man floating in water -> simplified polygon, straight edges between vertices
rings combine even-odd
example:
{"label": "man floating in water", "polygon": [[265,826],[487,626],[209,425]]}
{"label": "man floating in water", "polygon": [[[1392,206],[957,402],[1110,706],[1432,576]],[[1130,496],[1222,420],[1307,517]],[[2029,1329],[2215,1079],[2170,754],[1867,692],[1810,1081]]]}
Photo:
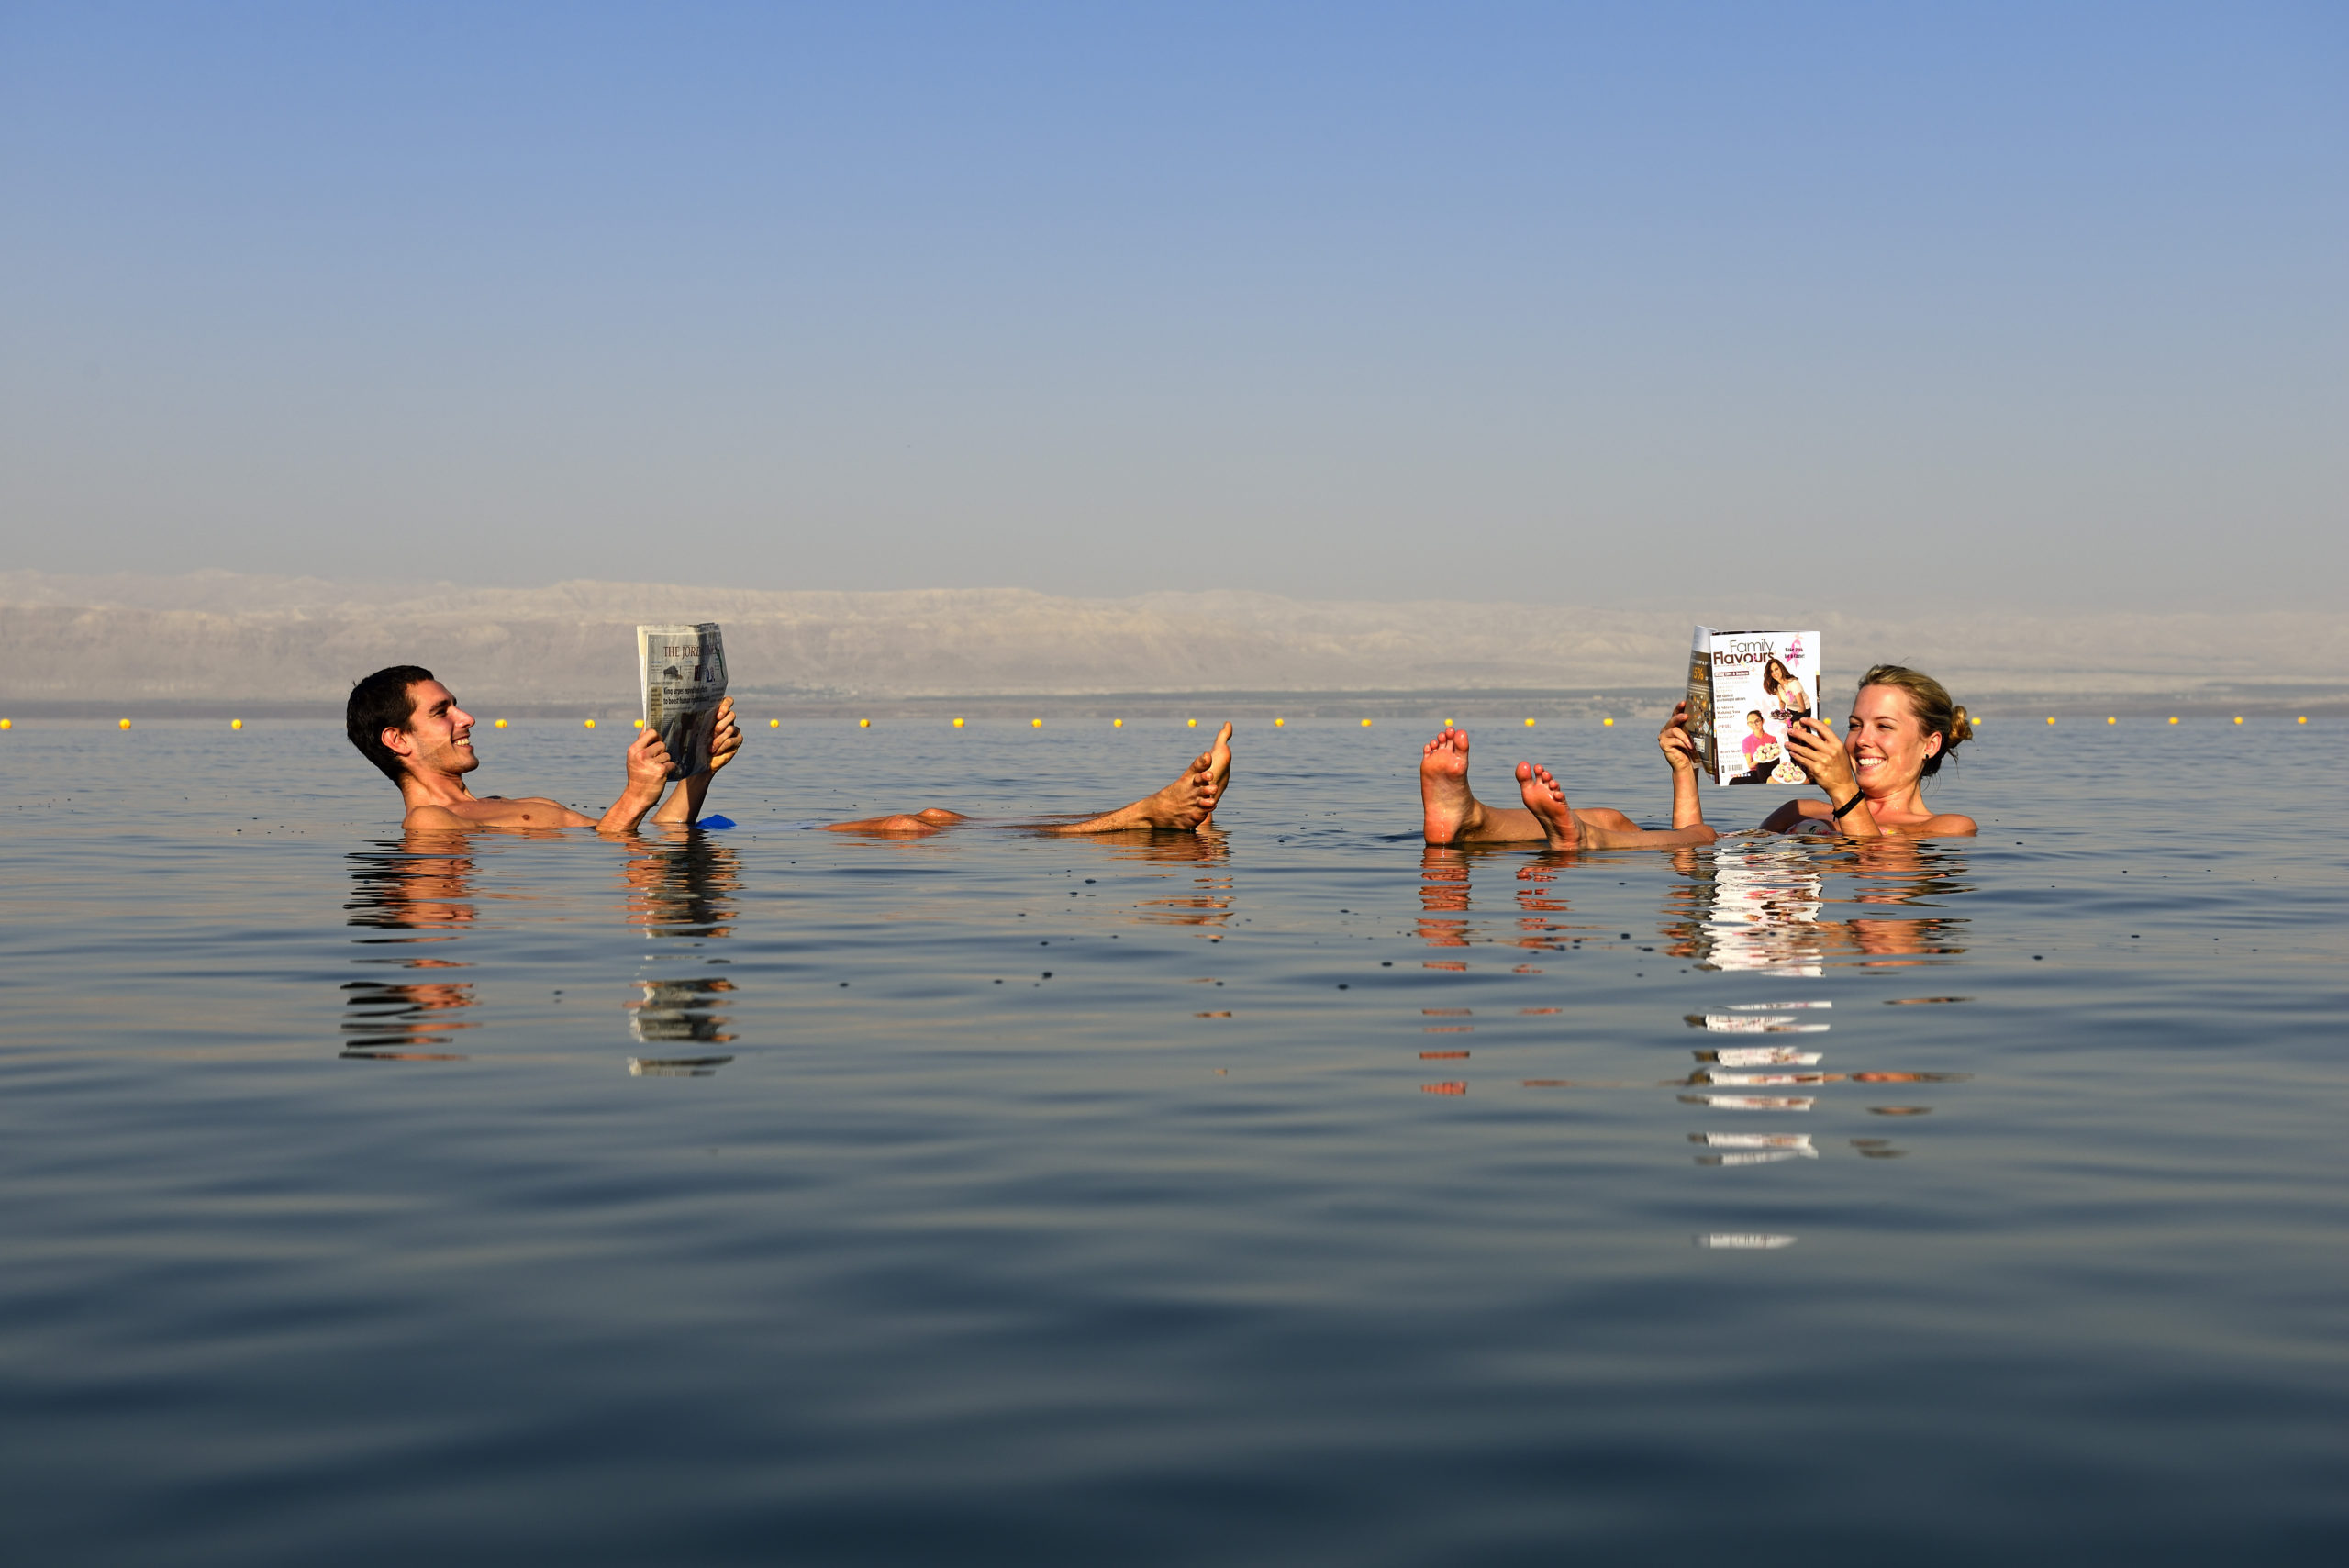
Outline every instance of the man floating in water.
{"label": "man floating in water", "polygon": [[[373,673],[354,686],[347,708],[347,732],[353,745],[399,786],[406,807],[404,827],[435,831],[468,828],[593,828],[607,835],[633,832],[644,819],[683,827],[696,819],[714,774],[732,759],[743,742],[729,696],[718,707],[708,773],[683,781],[662,805],[671,759],[656,729],[646,728],[627,751],[624,792],[600,818],[586,817],[550,798],[475,797],[462,777],[480,766],[469,737],[475,721],[428,669],[398,665]],[[1211,745],[1163,788],[1108,813],[1005,824],[1048,834],[1094,834],[1140,830],[1207,831],[1230,780],[1232,726],[1224,723]],[[973,818],[936,807],[921,811],[827,825],[831,830],[894,835],[926,835]]]}
{"label": "man floating in water", "polygon": [[[1041,833],[1072,835],[1141,830],[1206,832],[1213,828],[1212,816],[1228,785],[1232,759],[1230,743],[1234,728],[1229,721],[1222,725],[1209,749],[1192,761],[1170,784],[1150,795],[1104,814],[1058,818],[1051,817],[989,825],[1016,827]],[[962,814],[936,807],[911,814],[900,814],[827,825],[829,830],[885,834],[927,834],[973,819]]]}
{"label": "man floating in water", "polygon": [[409,829],[439,830],[472,828],[594,828],[606,834],[632,833],[650,813],[656,822],[685,827],[696,819],[713,777],[738,751],[742,740],[729,697],[717,709],[709,771],[682,782],[662,805],[672,761],[656,729],[644,728],[626,752],[626,777],[621,797],[599,818],[585,817],[548,797],[475,797],[462,778],[480,765],[469,738],[475,719],[458,706],[453,695],[427,670],[414,666],[395,666],[377,672],[355,684],[347,705],[346,731],[354,746],[399,786],[406,807],[403,825]]}

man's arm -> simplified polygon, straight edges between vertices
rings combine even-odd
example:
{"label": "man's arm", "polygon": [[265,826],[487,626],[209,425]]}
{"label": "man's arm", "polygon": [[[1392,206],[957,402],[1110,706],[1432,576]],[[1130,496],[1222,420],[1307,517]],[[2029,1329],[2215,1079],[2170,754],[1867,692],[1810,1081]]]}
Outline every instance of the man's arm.
{"label": "man's arm", "polygon": [[595,825],[599,834],[615,835],[632,833],[649,812],[659,803],[666,782],[671,761],[656,728],[647,727],[630,746],[626,755],[626,783],[620,799],[613,805]]}
{"label": "man's arm", "polygon": [[717,772],[730,761],[742,743],[742,735],[735,721],[731,696],[722,699],[716,716],[711,743],[709,766],[704,773],[684,781],[654,816],[653,820],[667,825],[689,825],[698,819],[707,793]]}

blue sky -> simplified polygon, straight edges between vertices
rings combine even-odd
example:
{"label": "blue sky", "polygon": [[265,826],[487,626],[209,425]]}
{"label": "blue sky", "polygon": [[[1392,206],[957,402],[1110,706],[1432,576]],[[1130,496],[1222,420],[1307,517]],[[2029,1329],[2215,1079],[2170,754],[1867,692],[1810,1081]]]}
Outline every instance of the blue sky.
{"label": "blue sky", "polygon": [[69,572],[202,567],[524,584],[582,576],[829,588],[1014,585],[1086,595],[1230,584],[1308,596],[1670,602],[1683,583],[1751,583],[1757,609],[1881,608],[1904,592],[2042,606],[2329,606],[2349,563],[2349,9],[2315,5],[1131,6],[32,6],[0,3],[0,500],[12,566]]}

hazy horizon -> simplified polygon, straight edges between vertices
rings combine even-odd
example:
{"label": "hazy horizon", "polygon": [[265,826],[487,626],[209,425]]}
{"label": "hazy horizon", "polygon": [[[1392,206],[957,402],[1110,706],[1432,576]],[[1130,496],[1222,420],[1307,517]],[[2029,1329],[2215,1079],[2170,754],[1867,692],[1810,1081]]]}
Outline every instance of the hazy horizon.
{"label": "hazy horizon", "polygon": [[18,217],[0,247],[0,506],[15,570],[259,573],[527,587],[569,577],[715,580],[771,591],[1017,587],[1074,598],[1234,588],[1308,600],[1674,604],[1675,595],[1901,618],[1976,610],[2330,610],[2348,563],[2349,385],[2349,19],[2332,6],[1739,6],[1186,8],[459,6],[13,7],[0,13],[0,196]]}
{"label": "hazy horizon", "polygon": [[2349,624],[2326,611],[2034,613],[1963,606],[1926,620],[1696,595],[1669,606],[1308,600],[1244,590],[1156,591],[1112,598],[1053,595],[1019,588],[774,593],[738,585],[573,580],[524,589],[228,574],[63,576],[0,570],[0,702],[338,702],[358,676],[391,663],[425,663],[462,691],[506,703],[628,704],[634,687],[634,624],[712,619],[723,624],[736,690],[793,699],[901,701],[966,695],[1082,696],[1108,693],[1551,693],[1560,697],[1672,688],[1683,678],[1690,624],[1820,631],[1830,689],[1877,661],[1915,663],[1942,677],[1965,702],[1990,694],[2180,698],[2222,692],[2322,693],[2324,711],[2349,695]]}

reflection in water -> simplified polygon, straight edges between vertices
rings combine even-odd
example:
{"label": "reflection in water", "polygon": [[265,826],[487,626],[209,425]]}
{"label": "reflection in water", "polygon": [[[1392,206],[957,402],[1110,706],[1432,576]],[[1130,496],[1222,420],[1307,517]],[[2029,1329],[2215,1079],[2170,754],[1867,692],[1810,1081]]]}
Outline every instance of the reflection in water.
{"label": "reflection in water", "polygon": [[1664,930],[1669,952],[1707,969],[1816,977],[1829,962],[1857,962],[1864,966],[1926,962],[1961,953],[1965,919],[1941,916],[1820,918],[1828,905],[1933,906],[1967,890],[1964,845],[1898,839],[1828,844],[1808,840],[1738,836],[1724,840],[1706,851],[1678,851],[1673,862],[1687,881],[1668,893]]}
{"label": "reflection in water", "polygon": [[1785,1065],[1815,1065],[1820,1059],[1820,1052],[1800,1051],[1791,1047],[1731,1047],[1694,1051],[1698,1061],[1731,1067]]}
{"label": "reflection in water", "polygon": [[[346,909],[351,926],[400,932],[459,931],[476,921],[470,884],[473,867],[467,843],[454,835],[409,834],[397,847],[386,842],[351,854],[353,885]],[[391,936],[373,941],[449,940],[454,937]]]}
{"label": "reflection in water", "polygon": [[[1891,840],[1862,845],[1741,835],[1707,849],[1675,852],[1668,862],[1682,879],[1666,888],[1660,923],[1662,951],[1704,970],[1820,977],[1830,964],[1931,963],[1961,954],[1966,920],[1947,915],[1868,914],[1864,917],[1821,918],[1835,906],[1929,906],[1967,892],[1963,846]],[[1609,940],[1606,932],[1557,918],[1572,912],[1565,894],[1581,855],[1430,846],[1421,853],[1416,935],[1430,948],[1461,950],[1490,942],[1563,951]],[[1696,1051],[1700,1067],[1686,1078],[1654,1084],[1539,1077],[1519,1080],[1527,1088],[1671,1088],[1680,1102],[1713,1112],[1805,1115],[1820,1105],[1817,1095],[1750,1092],[1865,1084],[1956,1082],[1965,1074],[1786,1071],[1818,1067],[1824,1052],[1759,1044]],[[1827,1034],[1831,999],[1739,1002],[1685,1018],[1688,1026],[1720,1035]],[[1819,1157],[1809,1137],[1699,1132],[1700,1164],[1741,1167]],[[1473,882],[1479,859],[1500,854],[1513,866],[1514,908],[1508,925],[1477,918]],[[1722,1237],[1701,1243],[1729,1247],[1787,1245],[1792,1239]],[[1918,1116],[1928,1106],[1866,1106],[1877,1116]],[[1852,1147],[1870,1158],[1898,1157],[1879,1140]],[[1466,970],[1464,959],[1429,959],[1426,969]],[[1427,1094],[1465,1093],[1464,1084],[1421,1084]],[[1423,1024],[1425,1032],[1465,1031],[1475,1026]],[[1423,1016],[1467,1016],[1466,1009],[1427,1009]],[[1651,952],[1626,930],[1614,938]]]}
{"label": "reflection in water", "polygon": [[716,1069],[734,1060],[730,1054],[701,1057],[653,1058],[629,1057],[628,1064],[630,1075],[641,1077],[655,1076],[704,1077],[714,1075]]}
{"label": "reflection in water", "polygon": [[638,1042],[651,1044],[683,1042],[725,1043],[735,1038],[723,1030],[728,1018],[718,1008],[718,998],[736,988],[730,980],[719,979],[640,981],[643,999],[627,1004],[630,1033]]}
{"label": "reflection in water", "polygon": [[[461,843],[411,839],[398,847],[382,843],[351,854],[352,890],[345,908],[351,926],[391,934],[358,938],[362,948],[452,941],[477,918],[468,885],[473,864]],[[443,979],[397,982],[354,981],[345,984],[344,1057],[377,1060],[463,1060],[460,1054],[428,1049],[449,1044],[456,1031],[475,1026],[453,1015],[477,1005],[473,982]],[[387,955],[361,957],[360,963],[395,965],[409,971],[449,971],[471,968],[466,963],[432,955]]]}
{"label": "reflection in water", "polygon": [[[651,937],[686,941],[694,947],[732,936],[743,872],[738,852],[698,833],[637,846],[623,865],[625,918]],[[641,997],[626,1005],[629,1034],[640,1044],[661,1046],[723,1044],[733,1040],[723,1002],[736,988],[731,979],[696,975],[681,977],[639,977]],[[629,1058],[630,1075],[704,1077],[733,1059],[730,1055],[666,1054]]]}
{"label": "reflection in water", "polygon": [[730,937],[736,912],[733,898],[743,883],[738,852],[699,832],[672,840],[634,844],[623,865],[625,918],[655,938],[698,940]]}
{"label": "reflection in water", "polygon": [[1685,1020],[1689,1027],[1703,1029],[1712,1032],[1745,1034],[1820,1033],[1828,1031],[1831,1026],[1824,1021],[1803,1021],[1793,1014],[1742,1013],[1717,1013],[1701,1015],[1685,1015]]}
{"label": "reflection in water", "polygon": [[471,1022],[443,1015],[476,1006],[472,983],[386,983],[351,982],[343,986],[349,1010],[341,1026],[345,1038],[341,1054],[349,1059],[463,1061],[462,1055],[423,1049],[451,1043],[454,1031],[476,1027]]}
{"label": "reflection in water", "polygon": [[[1493,942],[1537,952],[1563,951],[1580,939],[1561,935],[1577,929],[1550,917],[1572,909],[1558,887],[1560,869],[1575,863],[1572,855],[1544,855],[1514,872],[1514,919],[1485,929],[1471,921],[1472,870],[1477,860],[1498,854],[1519,861],[1522,851],[1426,846],[1421,854],[1419,895],[1421,909],[1415,931],[1429,947],[1464,948],[1478,942]],[[1541,969],[1520,965],[1515,973],[1541,973]],[[1464,963],[1452,962],[1429,967],[1465,968]]]}
{"label": "reflection in water", "polygon": [[[1218,830],[1194,833],[1134,835],[1090,840],[1097,850],[1119,858],[1170,866],[1187,865],[1197,868],[1191,876],[1192,890],[1185,894],[1137,901],[1133,906],[1141,924],[1208,928],[1211,940],[1221,940],[1221,930],[1231,919],[1233,883],[1229,866],[1228,837]],[[1177,873],[1171,871],[1158,873],[1173,881]]]}
{"label": "reflection in water", "polygon": [[[417,971],[465,970],[473,966],[451,958],[398,951],[417,944],[455,942],[478,926],[475,842],[466,835],[410,833],[396,844],[380,843],[350,856],[353,886],[345,908],[350,925],[368,933],[354,940],[364,952],[356,962]],[[699,834],[631,844],[621,864],[621,917],[649,938],[678,940],[694,947],[731,935],[741,876],[737,852]],[[440,1049],[473,1022],[454,1015],[479,1006],[473,981],[422,977],[390,981],[364,980],[345,984],[344,1056],[377,1060],[464,1060]],[[734,989],[731,980],[695,976],[637,979],[642,996],[625,1005],[629,1034],[640,1044],[723,1043],[731,1040],[719,1000]],[[663,1055],[631,1058],[631,1072],[643,1075],[706,1075],[730,1057]]]}
{"label": "reflection in water", "polygon": [[[1821,918],[1832,906],[1937,906],[1967,889],[1964,845],[1894,839],[1860,844],[1741,834],[1705,849],[1675,851],[1669,862],[1684,880],[1668,889],[1661,927],[1664,952],[1703,969],[1797,976],[1820,976],[1828,964],[1856,962],[1864,966],[1927,962],[1961,953],[1965,919],[1939,915]],[[1421,853],[1416,935],[1429,947],[1457,950],[1492,941],[1535,951],[1567,951],[1610,934],[1558,917],[1572,913],[1566,895],[1575,868],[1588,857],[1553,852],[1526,859],[1522,849],[1429,846]],[[1473,877],[1480,859],[1500,855],[1514,866],[1513,918],[1506,923],[1475,919]],[[1742,1021],[1726,1015],[1757,1011],[1787,1012],[1828,1006],[1823,1001],[1741,1005],[1704,1018],[1700,1026],[1726,1032],[1818,1031],[1826,1026],[1792,1019]],[[1429,961],[1442,967],[1464,968],[1462,961]]]}

